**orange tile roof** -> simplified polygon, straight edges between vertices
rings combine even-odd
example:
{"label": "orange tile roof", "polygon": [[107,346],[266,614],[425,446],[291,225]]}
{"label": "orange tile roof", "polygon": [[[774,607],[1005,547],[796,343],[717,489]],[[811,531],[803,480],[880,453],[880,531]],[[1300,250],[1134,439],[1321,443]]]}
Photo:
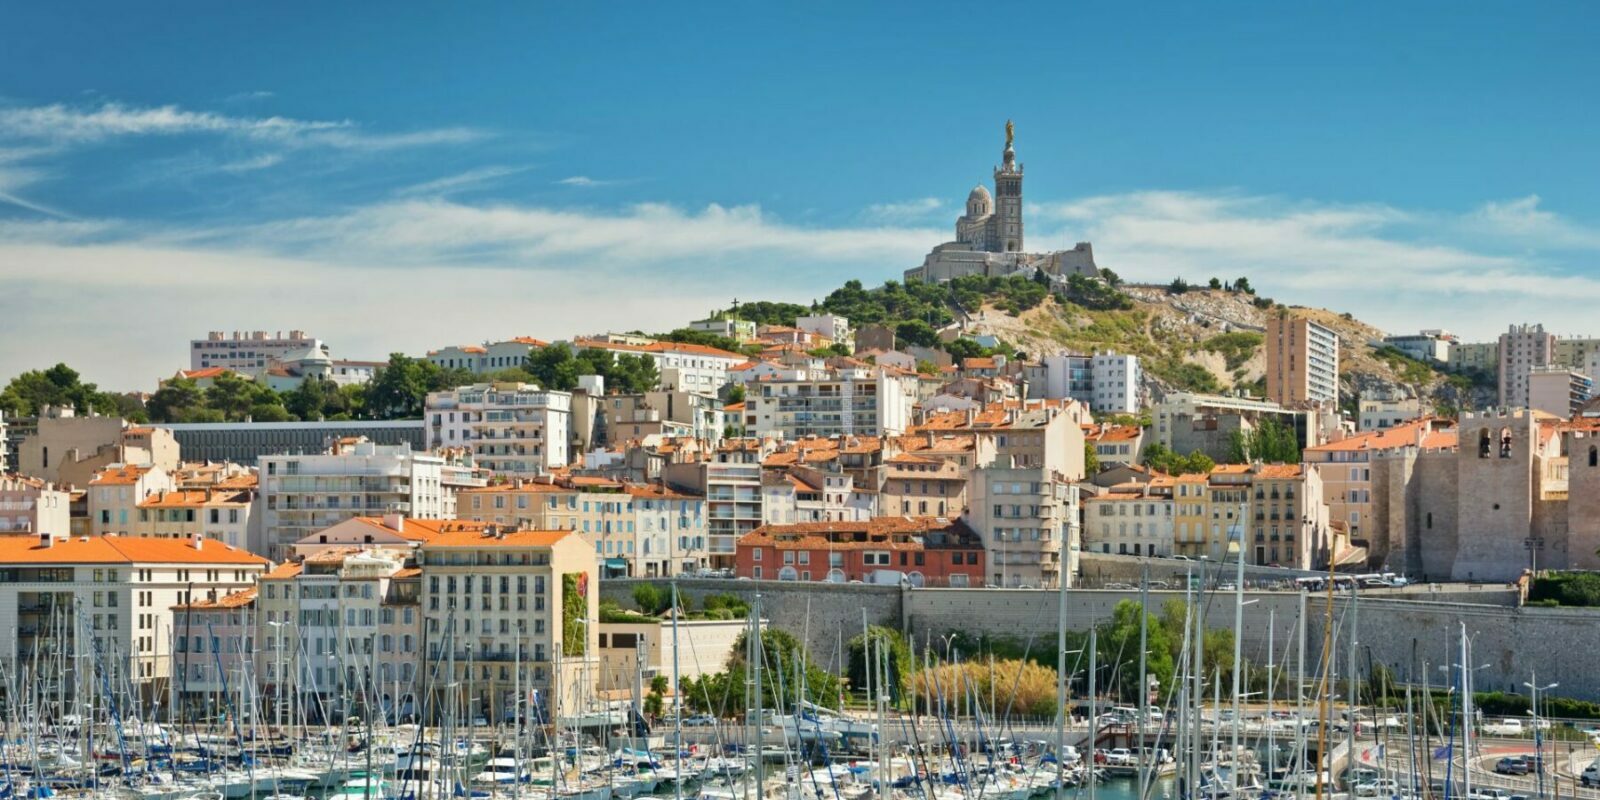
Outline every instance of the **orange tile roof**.
{"label": "orange tile roof", "polygon": [[421,545],[423,549],[443,547],[547,547],[552,546],[569,536],[577,536],[571,531],[519,531],[506,533],[500,536],[487,536],[481,531],[457,531],[441,534],[426,541]]}
{"label": "orange tile roof", "polygon": [[185,370],[180,372],[181,377],[194,380],[215,378],[231,370],[223,367],[211,367],[194,370]]}
{"label": "orange tile roof", "polygon": [[1430,432],[1423,438],[1422,448],[1437,450],[1454,449],[1459,447],[1459,434],[1457,429],[1448,429]]}
{"label": "orange tile roof", "polygon": [[863,521],[815,522],[760,526],[738,540],[738,547],[757,546],[799,550],[831,549],[836,550],[861,549],[924,550],[927,534],[941,532],[952,536],[957,540],[941,546],[968,549],[982,549],[981,540],[964,521],[956,518],[885,516]]}
{"label": "orange tile roof", "polygon": [[257,589],[251,588],[229,594],[217,599],[199,600],[186,605],[178,604],[171,606],[175,610],[192,610],[196,611],[213,610],[224,610],[242,608],[250,605],[257,599]]}
{"label": "orange tile roof", "polygon": [[260,580],[281,580],[290,579],[298,576],[303,572],[303,567],[300,563],[294,562],[288,562],[277,566],[260,577]]}
{"label": "orange tile roof", "polygon": [[1121,426],[1113,426],[1103,429],[1089,437],[1092,441],[1103,442],[1131,441],[1138,438],[1143,432],[1142,428],[1137,426],[1123,425]]}
{"label": "orange tile roof", "polygon": [[90,486],[113,485],[131,485],[136,483],[139,478],[154,468],[150,466],[133,466],[124,465],[113,467],[108,467],[97,472],[90,481]]}
{"label": "orange tile roof", "polygon": [[1288,479],[1303,477],[1303,470],[1301,464],[1264,464],[1256,472],[1258,477],[1266,479]]}
{"label": "orange tile roof", "polygon": [[727,404],[724,408],[724,412],[742,412],[746,410],[747,406],[746,402],[741,401],[741,402]]}
{"label": "orange tile roof", "polygon": [[400,532],[386,526],[382,517],[356,517],[355,520],[383,531],[390,535],[398,536],[407,540],[426,543],[447,535],[462,533],[479,536],[485,527],[497,523],[480,521],[423,519],[405,518]]}
{"label": "orange tile roof", "polygon": [[267,560],[243,550],[234,549],[219,541],[204,540],[201,549],[195,549],[188,540],[107,536],[58,539],[50,546],[41,545],[37,536],[0,537],[0,564],[60,564],[103,563],[114,564],[139,563],[269,565]]}
{"label": "orange tile roof", "polygon": [[1307,452],[1343,452],[1389,449],[1416,445],[1419,431],[1431,430],[1433,425],[1440,421],[1432,417],[1424,417],[1383,429],[1357,434],[1338,441],[1307,448]]}
{"label": "orange tile roof", "polygon": [[992,357],[974,357],[962,359],[962,369],[993,369],[997,368],[996,360]]}
{"label": "orange tile roof", "polygon": [[524,344],[542,348],[548,345],[548,342],[531,337],[522,336],[513,338],[507,341],[514,343]]}
{"label": "orange tile roof", "polygon": [[405,567],[395,572],[391,577],[395,579],[403,579],[420,577],[422,571],[420,567]]}
{"label": "orange tile roof", "polygon": [[246,493],[206,491],[202,490],[167,491],[149,495],[137,504],[139,508],[190,508],[211,505],[249,505],[250,499]]}

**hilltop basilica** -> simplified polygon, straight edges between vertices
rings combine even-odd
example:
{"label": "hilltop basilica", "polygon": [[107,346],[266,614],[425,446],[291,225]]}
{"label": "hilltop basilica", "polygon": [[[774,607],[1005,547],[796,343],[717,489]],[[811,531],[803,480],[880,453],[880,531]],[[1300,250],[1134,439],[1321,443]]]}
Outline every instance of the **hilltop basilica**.
{"label": "hilltop basilica", "polygon": [[1014,125],[1008,120],[1001,165],[993,170],[994,194],[981,184],[973,188],[966,201],[965,214],[955,221],[956,240],[936,246],[920,267],[905,271],[906,280],[941,282],[967,275],[1003,276],[1022,270],[1039,269],[1050,275],[1062,278],[1074,273],[1089,276],[1098,276],[1090,243],[1078,243],[1073,249],[1046,253],[1027,253],[1023,251],[1024,233],[1022,206],[1023,165],[1017,162],[1014,146]]}

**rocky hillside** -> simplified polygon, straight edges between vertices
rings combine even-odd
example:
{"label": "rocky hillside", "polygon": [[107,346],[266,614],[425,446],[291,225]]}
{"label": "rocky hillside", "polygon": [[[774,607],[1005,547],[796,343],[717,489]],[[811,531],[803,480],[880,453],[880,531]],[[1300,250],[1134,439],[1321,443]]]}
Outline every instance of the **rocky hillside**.
{"label": "rocky hillside", "polygon": [[1450,409],[1492,403],[1493,386],[1474,385],[1467,377],[1450,375],[1377,345],[1384,332],[1347,314],[1300,306],[1284,306],[1245,292],[1195,288],[1177,294],[1165,286],[1122,286],[1121,291],[1132,300],[1131,309],[1089,310],[1052,296],[1030,309],[1015,314],[987,303],[967,321],[967,332],[994,334],[1030,356],[1109,349],[1141,356],[1152,390],[1240,391],[1259,396],[1264,392],[1265,357],[1261,337],[1269,314],[1285,313],[1311,319],[1337,332],[1341,340],[1341,404],[1354,411],[1357,395],[1384,392],[1424,398],[1424,408]]}

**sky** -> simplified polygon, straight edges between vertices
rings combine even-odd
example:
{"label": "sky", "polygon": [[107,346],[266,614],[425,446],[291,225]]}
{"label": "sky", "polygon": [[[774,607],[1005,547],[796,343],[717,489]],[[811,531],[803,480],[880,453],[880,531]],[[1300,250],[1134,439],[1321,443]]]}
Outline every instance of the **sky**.
{"label": "sky", "polygon": [[1592,45],[1600,9],[1595,3],[958,3],[436,4],[0,3],[0,379],[65,360],[103,387],[148,390],[187,364],[188,341],[212,330],[303,330],[328,342],[337,358],[373,358],[522,335],[558,340],[590,332],[677,327],[737,298],[810,302],[852,277],[871,285],[898,277],[951,234],[968,190],[990,180],[1011,118],[1025,171],[1027,250],[1039,251],[1092,241],[1099,264],[1135,281],[1247,277],[1265,296],[1349,312],[1395,333],[1442,326],[1478,341],[1516,322],[1540,322],[1561,335],[1599,335],[1600,256],[1600,49]]}

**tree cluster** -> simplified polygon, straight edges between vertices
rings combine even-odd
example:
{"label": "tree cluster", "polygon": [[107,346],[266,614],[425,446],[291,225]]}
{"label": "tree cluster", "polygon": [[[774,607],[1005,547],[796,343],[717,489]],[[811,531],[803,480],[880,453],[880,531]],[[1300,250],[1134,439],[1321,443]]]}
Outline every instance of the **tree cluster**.
{"label": "tree cluster", "polygon": [[1146,446],[1141,454],[1140,461],[1143,465],[1168,474],[1175,475],[1203,473],[1209,474],[1215,466],[1215,461],[1198,449],[1186,455],[1180,454],[1159,442],[1155,442]]}
{"label": "tree cluster", "polygon": [[79,373],[61,362],[45,370],[31,370],[14,377],[0,394],[0,412],[12,417],[35,417],[47,406],[72,408],[77,414],[91,413],[122,416],[134,421],[147,421],[145,411],[138,399],[132,396],[100,391],[96,384],[83,382]]}
{"label": "tree cluster", "polygon": [[1300,460],[1300,445],[1293,429],[1271,418],[1267,418],[1253,430],[1233,432],[1230,441],[1229,460],[1234,463],[1248,463],[1257,460],[1268,463],[1298,464]]}
{"label": "tree cluster", "polygon": [[529,354],[523,369],[532,381],[544,388],[562,391],[571,391],[577,387],[579,377],[585,375],[597,375],[603,378],[607,392],[638,393],[656,390],[660,383],[660,375],[654,359],[644,354],[614,354],[608,350],[597,348],[586,348],[577,351],[565,344],[552,344]]}

